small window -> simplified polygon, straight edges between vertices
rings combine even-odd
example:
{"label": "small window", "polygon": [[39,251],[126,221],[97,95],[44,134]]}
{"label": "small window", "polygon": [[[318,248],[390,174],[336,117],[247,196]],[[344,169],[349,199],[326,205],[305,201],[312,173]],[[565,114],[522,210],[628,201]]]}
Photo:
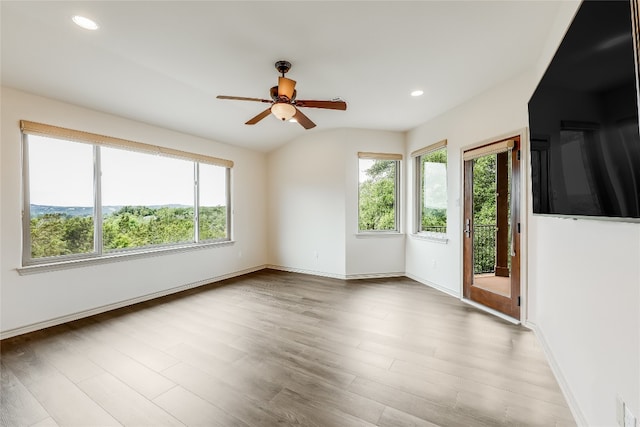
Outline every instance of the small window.
{"label": "small window", "polygon": [[377,153],[359,153],[359,205],[358,214],[359,232],[399,232],[399,211],[398,206],[399,172],[401,155]]}
{"label": "small window", "polygon": [[62,128],[23,121],[21,125],[24,135],[24,193],[25,207],[23,265],[54,263],[70,259],[99,258],[117,252],[154,250],[230,239],[229,222],[229,178],[231,161]]}
{"label": "small window", "polygon": [[207,241],[224,239],[228,236],[229,224],[227,212],[229,204],[227,190],[229,178],[229,169],[221,166],[206,164],[199,164],[199,200],[198,205],[199,229],[199,241]]}
{"label": "small window", "polygon": [[447,157],[446,140],[412,153],[415,158],[416,192],[415,196],[416,204],[416,233],[438,233],[445,234],[447,225]]}

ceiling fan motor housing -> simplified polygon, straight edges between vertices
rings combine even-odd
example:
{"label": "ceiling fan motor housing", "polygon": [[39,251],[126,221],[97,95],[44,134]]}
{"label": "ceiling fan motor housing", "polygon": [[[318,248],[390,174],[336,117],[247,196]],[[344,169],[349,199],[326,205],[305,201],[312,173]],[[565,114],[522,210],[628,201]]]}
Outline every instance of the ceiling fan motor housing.
{"label": "ceiling fan motor housing", "polygon": [[275,64],[275,68],[284,76],[284,74],[288,72],[291,67],[291,63],[287,61],[281,60],[282,61],[277,61]]}

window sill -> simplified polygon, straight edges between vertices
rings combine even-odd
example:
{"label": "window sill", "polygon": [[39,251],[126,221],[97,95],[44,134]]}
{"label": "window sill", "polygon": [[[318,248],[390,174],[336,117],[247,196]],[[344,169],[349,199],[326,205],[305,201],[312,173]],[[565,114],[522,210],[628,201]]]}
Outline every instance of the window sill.
{"label": "window sill", "polygon": [[179,246],[149,249],[139,251],[123,252],[105,255],[99,257],[69,260],[38,264],[21,267],[16,269],[20,276],[25,275],[49,272],[111,263],[152,257],[180,253],[188,252],[196,250],[232,245],[236,242],[232,240],[227,240],[218,242],[191,244]]}
{"label": "window sill", "polygon": [[428,233],[422,232],[424,233],[415,233],[410,235],[412,239],[429,241],[442,244],[448,244],[448,238],[446,234],[442,233]]}
{"label": "window sill", "polygon": [[396,231],[380,231],[378,232],[360,232],[356,234],[355,233],[355,237],[359,239],[378,238],[395,238],[404,237],[404,234]]}

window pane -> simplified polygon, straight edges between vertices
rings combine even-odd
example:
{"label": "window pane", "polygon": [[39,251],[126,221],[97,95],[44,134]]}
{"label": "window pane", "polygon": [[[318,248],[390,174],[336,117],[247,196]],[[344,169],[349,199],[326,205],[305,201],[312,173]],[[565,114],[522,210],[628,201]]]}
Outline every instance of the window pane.
{"label": "window pane", "polygon": [[447,161],[447,155],[446,148],[442,148],[419,157],[420,171],[420,190],[421,214],[419,231],[446,233],[447,205],[447,175],[446,171]]}
{"label": "window pane", "polygon": [[227,169],[224,167],[206,164],[199,164],[199,241],[223,239],[228,238],[227,225]]}
{"label": "window pane", "polygon": [[45,257],[88,253],[93,252],[94,214],[93,181],[93,149],[91,145],[38,136],[28,135],[28,166],[30,229],[31,248],[30,252],[33,259]]}
{"label": "window pane", "polygon": [[101,147],[102,178],[103,246],[105,251],[194,241],[194,163],[189,161],[104,147]]}
{"label": "window pane", "polygon": [[396,173],[398,162],[393,160],[359,159],[359,231],[397,231],[396,212]]}

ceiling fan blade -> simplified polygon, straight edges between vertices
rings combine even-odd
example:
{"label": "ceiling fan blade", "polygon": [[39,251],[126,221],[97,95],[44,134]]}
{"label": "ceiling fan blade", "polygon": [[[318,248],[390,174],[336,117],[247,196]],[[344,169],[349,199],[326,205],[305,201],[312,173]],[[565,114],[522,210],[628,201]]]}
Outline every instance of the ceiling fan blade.
{"label": "ceiling fan blade", "polygon": [[249,125],[253,125],[257,123],[266,117],[270,114],[271,114],[271,110],[272,109],[268,108],[245,123],[245,124]]}
{"label": "ceiling fan blade", "polygon": [[306,129],[310,129],[316,126],[316,124],[312,122],[309,118],[296,108],[296,112],[292,119],[294,119],[301,125]]}
{"label": "ceiling fan blade", "polygon": [[220,99],[236,100],[249,101],[254,101],[259,102],[272,103],[272,100],[265,100],[267,99],[254,98],[245,97],[229,96],[219,95],[215,98]]}
{"label": "ceiling fan blade", "polygon": [[292,99],[293,97],[296,81],[289,79],[285,77],[278,77],[278,97],[285,96],[289,99]]}
{"label": "ceiling fan blade", "polygon": [[329,101],[307,100],[296,100],[295,104],[299,107],[307,107],[328,109],[341,110],[346,110],[347,106],[346,102],[342,101]]}

